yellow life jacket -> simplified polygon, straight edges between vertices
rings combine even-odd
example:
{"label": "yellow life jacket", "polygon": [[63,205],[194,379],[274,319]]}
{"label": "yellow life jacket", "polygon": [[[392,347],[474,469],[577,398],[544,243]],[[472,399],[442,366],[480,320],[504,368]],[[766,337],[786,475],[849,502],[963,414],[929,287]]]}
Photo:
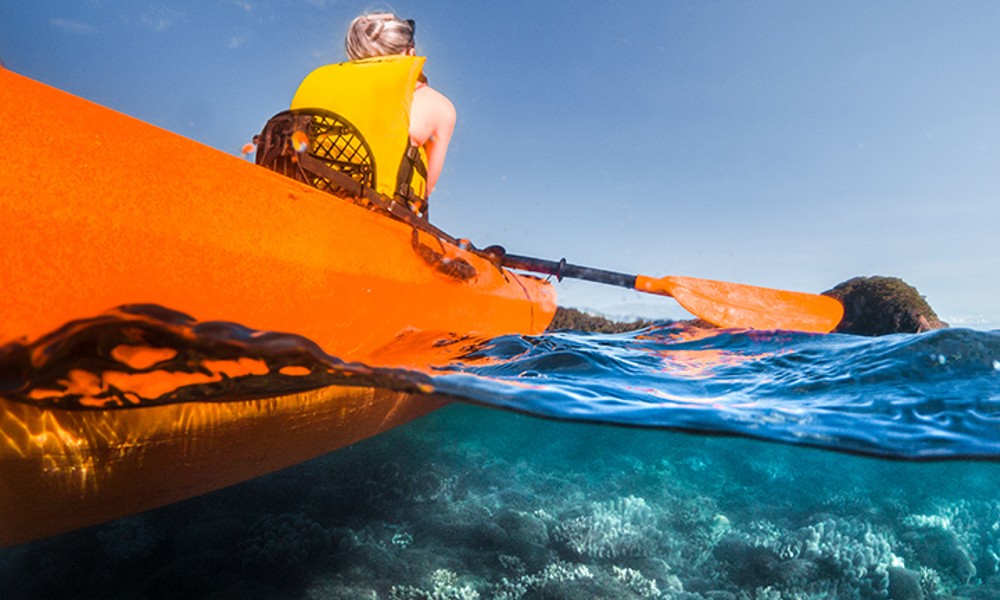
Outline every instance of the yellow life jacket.
{"label": "yellow life jacket", "polygon": [[425,57],[394,55],[321,66],[306,76],[294,95],[290,109],[295,110],[321,109],[334,112],[355,126],[370,147],[374,159],[375,189],[382,195],[399,200],[404,200],[420,214],[426,211],[426,156],[423,149],[412,146],[409,136],[410,112],[415,85],[421,74]]}

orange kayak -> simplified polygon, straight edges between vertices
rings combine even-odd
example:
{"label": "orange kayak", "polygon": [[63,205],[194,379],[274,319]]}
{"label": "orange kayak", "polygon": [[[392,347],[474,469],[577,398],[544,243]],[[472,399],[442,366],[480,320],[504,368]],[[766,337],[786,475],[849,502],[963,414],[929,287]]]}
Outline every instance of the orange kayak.
{"label": "orange kayak", "polygon": [[[422,372],[445,361],[463,339],[541,333],[555,314],[556,296],[546,281],[502,269],[485,256],[231,156],[0,68],[0,141],[9,151],[0,165],[0,261],[4,292],[0,297],[0,547],[93,524],[187,498],[306,460],[404,423],[444,404]],[[269,337],[267,331],[312,345],[328,372],[317,379],[317,367],[229,354],[177,365],[177,351],[162,343],[167,329],[178,339],[193,339],[202,324],[224,323],[243,332],[240,345]],[[104,354],[99,368],[77,356],[71,340],[105,322],[119,323],[117,340]],[[139,325],[158,310],[184,322],[151,335]],[[397,383],[352,363],[411,370],[414,376]],[[281,389],[259,383],[298,378],[304,381]],[[49,365],[58,348],[62,364],[57,376]],[[31,377],[49,372],[44,386]]]}

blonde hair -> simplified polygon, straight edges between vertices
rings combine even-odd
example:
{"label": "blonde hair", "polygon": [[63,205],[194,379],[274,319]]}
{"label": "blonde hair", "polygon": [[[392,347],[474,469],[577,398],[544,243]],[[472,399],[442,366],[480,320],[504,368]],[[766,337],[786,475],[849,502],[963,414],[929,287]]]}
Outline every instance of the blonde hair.
{"label": "blonde hair", "polygon": [[350,24],[345,42],[345,49],[348,57],[352,60],[380,56],[402,54],[414,47],[414,29],[410,22],[399,18],[395,14],[382,12],[383,13],[366,13],[355,18]]}

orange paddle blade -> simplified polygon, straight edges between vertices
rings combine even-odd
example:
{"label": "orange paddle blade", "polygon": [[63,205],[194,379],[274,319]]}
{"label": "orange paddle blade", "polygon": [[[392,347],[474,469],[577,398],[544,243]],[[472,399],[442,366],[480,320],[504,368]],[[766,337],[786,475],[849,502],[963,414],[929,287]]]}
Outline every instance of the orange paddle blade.
{"label": "orange paddle blade", "polygon": [[843,315],[843,306],[835,299],[820,295],[758,287],[742,284],[677,276],[654,278],[638,275],[635,284],[635,290],[674,297],[679,304],[694,315],[719,327],[750,329],[781,329],[821,333],[828,333],[838,325]]}

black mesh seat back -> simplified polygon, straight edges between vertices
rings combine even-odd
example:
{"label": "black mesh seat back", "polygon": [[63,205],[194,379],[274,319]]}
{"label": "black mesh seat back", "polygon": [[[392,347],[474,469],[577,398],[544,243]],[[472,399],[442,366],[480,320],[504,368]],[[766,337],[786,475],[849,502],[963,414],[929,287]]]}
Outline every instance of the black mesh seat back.
{"label": "black mesh seat back", "polygon": [[334,112],[323,109],[296,109],[277,114],[267,122],[257,140],[256,163],[260,165],[325,191],[339,195],[351,195],[333,179],[303,165],[300,157],[304,152],[336,171],[343,174],[364,188],[374,189],[376,184],[375,158],[368,144],[355,126]]}

